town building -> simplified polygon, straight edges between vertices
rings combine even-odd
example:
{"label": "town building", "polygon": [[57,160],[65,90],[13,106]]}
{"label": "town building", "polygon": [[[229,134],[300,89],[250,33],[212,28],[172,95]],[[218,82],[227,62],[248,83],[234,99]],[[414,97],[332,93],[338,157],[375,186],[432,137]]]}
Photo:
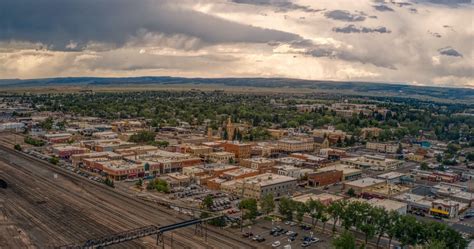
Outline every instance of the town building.
{"label": "town building", "polygon": [[243,198],[254,198],[258,200],[267,195],[272,194],[274,198],[280,198],[284,196],[290,196],[295,191],[297,183],[296,179],[291,177],[269,173],[259,175],[247,178],[230,181],[221,184],[221,190],[239,196]]}
{"label": "town building", "polygon": [[461,177],[459,174],[454,173],[450,172],[436,171],[428,171],[424,170],[412,169],[411,172],[411,177],[417,179],[421,180],[425,180],[434,182],[438,182],[453,183],[459,181]]}
{"label": "town building", "polygon": [[265,173],[272,170],[272,168],[275,164],[275,162],[276,161],[261,157],[253,157],[255,158],[251,158],[241,159],[239,163],[242,166],[248,168],[255,169],[262,173]]}
{"label": "town building", "polygon": [[470,206],[473,204],[474,200],[474,194],[466,191],[466,188],[461,186],[452,185],[452,184],[441,183],[433,186],[431,186],[430,191],[437,196],[451,199],[452,200],[468,204]]}
{"label": "town building", "polygon": [[316,136],[313,138],[314,146],[316,151],[321,151],[319,150],[329,148],[330,144],[330,143],[327,137],[322,137]]}
{"label": "town building", "polygon": [[4,123],[0,123],[0,132],[3,131],[14,131],[18,132],[23,130],[25,128],[25,124],[20,122],[8,122]]}
{"label": "town building", "polygon": [[410,153],[408,153],[405,157],[407,160],[417,162],[423,162],[423,161],[425,158],[425,156],[420,154]]}
{"label": "town building", "polygon": [[238,160],[242,158],[250,158],[251,154],[251,144],[246,143],[234,142],[227,142],[222,144],[222,147],[223,145],[225,151],[228,152],[234,153],[236,159]]}
{"label": "town building", "polygon": [[371,177],[368,177],[360,179],[354,181],[346,182],[344,184],[344,189],[346,190],[353,189],[356,195],[359,195],[363,193],[368,192],[372,188],[381,186],[386,184],[384,180],[372,178]]}
{"label": "town building", "polygon": [[329,160],[339,160],[344,157],[346,157],[346,152],[347,151],[338,149],[330,148],[319,149],[319,154],[320,156]]}
{"label": "town building", "polygon": [[61,143],[66,143],[72,140],[72,134],[68,133],[47,133],[49,134],[44,134],[43,137],[50,143],[56,144]]}
{"label": "town building", "polygon": [[313,155],[300,153],[293,153],[288,156],[293,157],[304,160],[306,161],[305,165],[310,166],[317,166],[324,165],[327,161],[327,159],[325,158]]}
{"label": "town building", "polygon": [[206,155],[205,158],[209,161],[213,163],[228,163],[235,160],[235,154],[230,152],[220,151],[222,152],[212,152]]}
{"label": "town building", "polygon": [[286,136],[288,136],[288,132],[287,130],[279,129],[267,129],[267,130],[273,138],[278,139],[280,139]]}
{"label": "town building", "polygon": [[92,137],[99,139],[114,139],[118,138],[118,134],[116,132],[108,131],[104,131],[100,132],[96,132],[92,133]]}
{"label": "town building", "polygon": [[135,144],[130,142],[126,142],[119,139],[103,139],[99,140],[83,140],[79,142],[81,146],[97,152],[104,152],[108,151],[111,152],[117,149],[126,148],[131,147],[137,145]]}
{"label": "town building", "polygon": [[366,149],[371,150],[373,150],[384,153],[393,153],[391,154],[397,153],[397,149],[398,150],[400,145],[398,144],[381,143],[375,142],[367,142],[366,145]]}
{"label": "town building", "polygon": [[408,176],[404,173],[396,172],[390,172],[382,174],[381,174],[376,177],[379,179],[380,179],[384,180],[389,183],[394,184],[399,184],[403,181],[401,179]]}
{"label": "town building", "polygon": [[432,207],[432,201],[428,200],[425,196],[413,194],[414,193],[402,193],[402,194],[392,197],[396,200],[403,202],[407,204],[407,212],[412,213],[418,213],[429,214]]}
{"label": "town building", "polygon": [[311,140],[305,139],[279,139],[277,143],[277,147],[279,151],[290,153],[294,152],[298,152],[313,151],[314,149],[314,144]]}
{"label": "town building", "polygon": [[119,160],[123,158],[122,155],[118,154],[114,152],[90,152],[88,153],[78,154],[74,154],[70,156],[70,158],[74,167],[83,166],[84,164],[83,159],[92,158],[105,158],[108,160]]}
{"label": "town building", "polygon": [[297,179],[301,179],[314,171],[311,169],[301,168],[289,165],[279,165],[277,166],[273,166],[272,172],[276,174],[281,175],[288,176]]}
{"label": "town building", "polygon": [[88,149],[81,147],[69,145],[62,145],[58,146],[53,146],[53,148],[52,149],[54,154],[60,158],[63,159],[67,160],[68,159],[73,155],[78,154],[83,154],[88,152]]}
{"label": "town building", "polygon": [[335,164],[329,165],[328,166],[317,169],[316,172],[320,173],[328,171],[334,171],[334,170],[342,172],[342,176],[340,181],[351,181],[359,179],[362,177],[362,170],[346,165],[337,163],[336,163]]}
{"label": "town building", "polygon": [[305,160],[294,157],[283,157],[275,159],[274,160],[277,165],[283,165],[300,166],[304,166],[302,165],[306,162]]}
{"label": "town building", "polygon": [[388,199],[383,199],[374,198],[365,201],[374,207],[377,207],[382,208],[389,212],[394,211],[401,215],[405,215],[407,212],[407,205],[406,203]]}
{"label": "town building", "polygon": [[308,174],[308,185],[314,187],[325,186],[337,183],[341,181],[343,177],[343,172],[339,170],[327,170],[325,171],[318,171]]}
{"label": "town building", "polygon": [[113,151],[123,156],[136,156],[145,154],[151,152],[158,151],[159,149],[155,146],[147,145],[144,145],[140,146],[134,146],[126,148],[118,148]]}
{"label": "town building", "polygon": [[460,210],[460,206],[458,202],[447,200],[437,199],[432,202],[432,207],[429,212],[433,215],[438,216],[453,218],[458,216]]}
{"label": "town building", "polygon": [[380,171],[394,170],[399,167],[403,164],[403,161],[383,157],[379,156],[366,155],[364,156],[349,158],[345,158],[341,159],[341,163],[360,168],[367,169],[369,168],[373,170]]}

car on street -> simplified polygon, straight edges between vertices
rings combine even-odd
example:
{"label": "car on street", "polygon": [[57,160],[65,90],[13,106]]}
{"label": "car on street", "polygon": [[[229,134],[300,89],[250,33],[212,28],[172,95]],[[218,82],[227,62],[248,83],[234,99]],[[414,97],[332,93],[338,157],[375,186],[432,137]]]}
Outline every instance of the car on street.
{"label": "car on street", "polygon": [[280,246],[281,245],[280,241],[276,241],[272,243],[272,247],[274,247],[275,248]]}

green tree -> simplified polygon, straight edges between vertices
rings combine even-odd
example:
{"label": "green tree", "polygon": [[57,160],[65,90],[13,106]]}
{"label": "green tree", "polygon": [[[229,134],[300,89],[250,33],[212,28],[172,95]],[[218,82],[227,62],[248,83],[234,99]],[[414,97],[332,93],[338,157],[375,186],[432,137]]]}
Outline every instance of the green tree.
{"label": "green tree", "polygon": [[392,211],[388,213],[388,220],[390,220],[386,223],[386,227],[385,229],[387,234],[389,238],[389,248],[391,245],[392,240],[396,233],[397,233],[400,220],[400,215],[396,211]]}
{"label": "green tree", "polygon": [[22,151],[22,149],[21,145],[17,144],[15,144],[14,147],[15,150]]}
{"label": "green tree", "polygon": [[274,197],[272,193],[269,193],[262,198],[260,202],[260,206],[263,212],[268,215],[269,214],[274,211],[275,207]]}
{"label": "green tree", "polygon": [[443,161],[443,158],[441,154],[437,154],[436,157],[437,162],[440,163]]}
{"label": "green tree", "polygon": [[155,188],[158,192],[169,193],[170,191],[168,183],[164,180],[160,179],[156,179],[154,183],[154,186]]}
{"label": "green tree", "polygon": [[243,199],[239,204],[239,209],[241,210],[242,214],[242,222],[245,220],[249,220],[252,222],[255,220],[258,214],[258,207],[256,199],[250,198],[248,199]]}
{"label": "green tree", "polygon": [[401,143],[400,142],[396,152],[398,154],[402,154],[403,152],[403,148]]}
{"label": "green tree", "polygon": [[57,157],[53,156],[49,158],[49,162],[52,164],[57,165],[59,163],[59,159]]}
{"label": "green tree", "polygon": [[162,141],[157,141],[153,143],[155,145],[161,148],[165,148],[169,146],[169,142],[164,140],[160,140]]}
{"label": "green tree", "polygon": [[129,138],[129,142],[140,143],[153,143],[155,140],[155,136],[156,136],[155,132],[144,130],[142,131],[137,132],[139,133],[134,134]]}
{"label": "green tree", "polygon": [[343,147],[343,143],[341,137],[339,137],[336,143],[336,146],[339,147]]}
{"label": "green tree", "polygon": [[411,216],[401,216],[400,219],[399,223],[397,223],[397,230],[395,234],[395,236],[401,244],[402,246],[413,245],[413,246],[419,244],[422,240],[423,239],[419,236],[424,233],[423,232],[424,227],[421,223],[417,221],[415,217]]}
{"label": "green tree", "polygon": [[424,162],[423,161],[420,165],[420,169],[423,170],[429,170],[428,163]]}
{"label": "green tree", "polygon": [[317,223],[322,217],[322,216],[325,209],[325,205],[318,200],[315,200],[311,199],[306,202],[306,206],[308,207],[308,211],[310,216],[312,219],[312,223],[313,227],[317,225]]}
{"label": "green tree", "polygon": [[328,221],[329,221],[329,217],[327,212],[323,212],[320,218],[320,220],[323,224],[323,231],[322,229],[323,233],[325,231],[325,227]]}
{"label": "green tree", "polygon": [[202,208],[204,208],[208,210],[210,210],[213,204],[213,197],[211,195],[207,195],[203,200],[201,204]]}
{"label": "green tree", "polygon": [[349,188],[347,192],[345,193],[350,197],[355,197],[356,195],[355,190],[353,188]]}
{"label": "green tree", "polygon": [[295,204],[296,208],[296,219],[300,225],[302,223],[304,215],[307,213],[308,209],[305,203],[300,202],[296,202]]}
{"label": "green tree", "polygon": [[284,197],[280,199],[279,203],[279,207],[278,209],[280,214],[285,217],[286,220],[291,221],[293,220],[293,213],[295,210],[295,201],[292,200],[286,197]]}
{"label": "green tree", "polygon": [[47,130],[51,130],[53,125],[53,119],[50,117],[48,118],[43,121],[39,123],[39,126],[43,129]]}
{"label": "green tree", "polygon": [[433,240],[425,244],[422,248],[425,249],[444,249],[448,248],[448,247],[444,241],[437,240]]}
{"label": "green tree", "polygon": [[146,187],[147,190],[152,190],[156,187],[154,187],[154,182],[155,181],[152,180],[148,181],[148,183]]}
{"label": "green tree", "polygon": [[143,186],[143,182],[141,178],[135,183],[135,185],[137,188],[141,188]]}
{"label": "green tree", "polygon": [[474,161],[474,152],[471,152],[466,155],[466,159],[469,161]]}
{"label": "green tree", "polygon": [[222,138],[224,140],[228,140],[228,134],[227,130],[224,129],[223,135]]}
{"label": "green tree", "polygon": [[341,234],[333,239],[332,244],[335,249],[355,249],[356,247],[356,240],[353,234],[350,232],[346,230]]}
{"label": "green tree", "polygon": [[110,187],[114,188],[114,181],[112,180],[107,177],[104,181],[104,184]]}
{"label": "green tree", "polygon": [[24,138],[24,142],[31,145],[38,147],[44,146],[46,144],[43,140],[37,139],[35,139],[29,136],[27,136]]}
{"label": "green tree", "polygon": [[327,211],[333,221],[333,226],[332,228],[333,234],[336,230],[336,225],[343,215],[344,215],[345,209],[347,205],[347,201],[343,200],[339,200],[341,201],[337,201],[333,202],[328,206]]}
{"label": "green tree", "polygon": [[385,233],[389,225],[390,219],[389,214],[385,209],[376,207],[374,209],[372,213],[375,227],[376,231],[375,231],[378,236],[377,238],[377,242],[376,249],[377,247],[378,249],[381,238]]}

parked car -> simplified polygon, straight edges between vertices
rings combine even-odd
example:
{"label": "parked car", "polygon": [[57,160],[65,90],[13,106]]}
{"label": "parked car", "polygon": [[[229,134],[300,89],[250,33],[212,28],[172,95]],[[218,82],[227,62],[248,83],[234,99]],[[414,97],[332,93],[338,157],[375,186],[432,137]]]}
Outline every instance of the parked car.
{"label": "parked car", "polygon": [[265,241],[265,238],[260,235],[257,235],[251,239],[258,242],[262,242]]}
{"label": "parked car", "polygon": [[311,226],[310,226],[303,224],[299,227],[302,229],[306,231],[311,230]]}
{"label": "parked car", "polygon": [[275,247],[273,248],[280,246],[281,245],[280,241],[276,241],[272,243],[272,247]]}
{"label": "parked car", "polygon": [[241,237],[246,238],[254,236],[253,235],[253,233],[249,232],[247,232],[241,235],[243,236]]}

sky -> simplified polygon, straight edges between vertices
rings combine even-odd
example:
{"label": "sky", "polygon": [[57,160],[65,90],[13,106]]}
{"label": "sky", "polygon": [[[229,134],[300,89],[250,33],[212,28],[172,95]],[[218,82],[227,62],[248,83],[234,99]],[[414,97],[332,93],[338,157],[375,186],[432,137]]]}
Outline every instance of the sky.
{"label": "sky", "polygon": [[462,87],[474,88],[474,4],[468,0],[228,0],[0,0],[0,78],[35,78],[81,76],[121,77],[140,76],[219,77],[280,77],[319,80],[383,82],[402,83],[416,85]]}

